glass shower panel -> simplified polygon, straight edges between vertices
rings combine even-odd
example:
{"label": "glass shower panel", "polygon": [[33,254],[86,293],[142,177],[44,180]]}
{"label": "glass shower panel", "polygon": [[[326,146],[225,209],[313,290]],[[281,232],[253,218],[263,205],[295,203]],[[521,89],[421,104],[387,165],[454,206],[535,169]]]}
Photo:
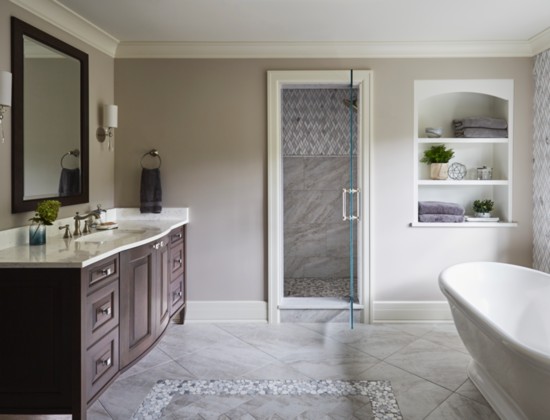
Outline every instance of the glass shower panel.
{"label": "glass shower panel", "polygon": [[347,192],[343,203],[343,189],[356,189],[357,157],[357,116],[356,107],[357,89],[348,85],[332,86],[310,85],[282,89],[283,202],[284,200],[284,297],[312,297],[325,298],[344,303],[357,299],[357,271],[355,267],[356,232],[350,234],[350,225],[356,230],[357,223],[343,220],[342,213],[345,202],[348,211],[357,211],[356,204],[350,207],[349,199],[356,200],[357,194]]}

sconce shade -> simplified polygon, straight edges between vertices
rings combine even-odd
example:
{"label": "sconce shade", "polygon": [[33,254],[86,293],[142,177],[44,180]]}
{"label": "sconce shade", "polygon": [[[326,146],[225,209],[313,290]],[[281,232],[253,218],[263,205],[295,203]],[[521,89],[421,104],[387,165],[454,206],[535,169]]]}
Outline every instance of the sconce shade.
{"label": "sconce shade", "polygon": [[118,126],[118,107],[115,105],[104,105],[103,112],[103,125],[108,128],[117,128]]}
{"label": "sconce shade", "polygon": [[6,106],[11,107],[12,101],[12,73],[5,71],[0,71],[0,106]]}

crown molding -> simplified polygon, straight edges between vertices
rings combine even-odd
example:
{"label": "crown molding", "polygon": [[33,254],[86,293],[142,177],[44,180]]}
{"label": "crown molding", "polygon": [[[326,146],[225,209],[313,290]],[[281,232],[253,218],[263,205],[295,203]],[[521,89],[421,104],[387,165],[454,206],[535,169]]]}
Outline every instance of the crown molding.
{"label": "crown molding", "polygon": [[113,58],[116,56],[116,52],[119,41],[115,38],[103,30],[66,7],[55,0],[9,0],[14,4],[22,8],[39,17],[49,23],[63,30],[73,36]]}
{"label": "crown molding", "polygon": [[529,57],[533,56],[531,44],[527,41],[511,42],[403,42],[399,43],[383,42],[243,42],[175,42],[167,43],[145,42],[120,42],[117,51],[116,58],[410,58],[491,57]]}
{"label": "crown molding", "polygon": [[550,27],[544,31],[531,38],[530,41],[532,48],[533,53],[531,54],[534,56],[539,54],[549,49],[550,49]]}

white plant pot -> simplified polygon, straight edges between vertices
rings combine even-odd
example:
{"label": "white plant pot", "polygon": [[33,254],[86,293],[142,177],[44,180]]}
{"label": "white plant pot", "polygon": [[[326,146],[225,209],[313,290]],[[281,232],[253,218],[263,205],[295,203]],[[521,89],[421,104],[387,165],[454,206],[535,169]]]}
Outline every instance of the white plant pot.
{"label": "white plant pot", "polygon": [[433,180],[446,180],[448,177],[448,163],[433,163],[431,164],[430,165],[430,178]]}
{"label": "white plant pot", "polygon": [[474,215],[475,217],[482,218],[489,218],[491,217],[491,213],[490,212],[484,213],[475,212]]}

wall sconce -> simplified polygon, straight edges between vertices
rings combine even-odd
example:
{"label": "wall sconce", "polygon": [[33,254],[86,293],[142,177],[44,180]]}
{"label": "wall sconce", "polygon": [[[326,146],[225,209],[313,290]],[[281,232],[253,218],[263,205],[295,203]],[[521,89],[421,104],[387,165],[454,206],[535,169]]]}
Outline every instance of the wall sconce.
{"label": "wall sconce", "polygon": [[107,137],[109,140],[108,146],[110,151],[115,148],[113,146],[112,148],[113,129],[118,127],[118,107],[115,105],[104,105],[103,110],[103,126],[98,128],[96,132],[96,137],[99,142],[103,143]]}
{"label": "wall sconce", "polygon": [[11,107],[12,101],[12,73],[5,71],[0,71],[0,124],[2,136],[2,143],[5,143],[4,129],[3,128],[2,121],[7,108]]}

